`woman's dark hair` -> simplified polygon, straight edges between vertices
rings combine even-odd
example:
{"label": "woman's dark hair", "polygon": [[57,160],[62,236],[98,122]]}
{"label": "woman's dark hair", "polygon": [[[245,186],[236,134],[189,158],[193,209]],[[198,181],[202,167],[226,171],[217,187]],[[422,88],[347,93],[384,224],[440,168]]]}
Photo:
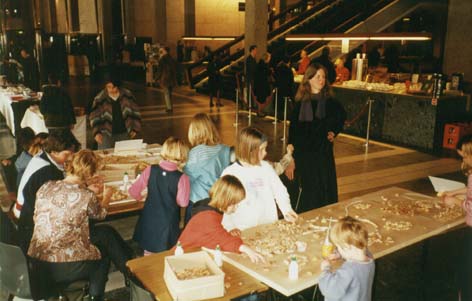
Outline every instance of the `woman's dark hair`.
{"label": "woman's dark hair", "polygon": [[74,152],[78,151],[80,148],[80,144],[70,130],[71,129],[58,129],[50,131],[50,132],[48,137],[44,145],[44,149],[47,153],[56,152],[61,152],[65,150],[70,150]]}
{"label": "woman's dark hair", "polygon": [[322,97],[329,97],[331,93],[328,79],[327,78],[328,73],[325,67],[318,63],[314,63],[309,65],[305,72],[304,76],[300,84],[296,94],[295,99],[297,101],[309,100],[311,93],[311,88],[310,81],[316,74],[321,68],[324,72],[326,78],[325,85],[320,92]]}
{"label": "woman's dark hair", "polygon": [[18,143],[22,148],[26,152],[34,142],[36,136],[35,135],[34,131],[29,127],[24,127],[26,128],[21,128],[19,132],[18,133]]}

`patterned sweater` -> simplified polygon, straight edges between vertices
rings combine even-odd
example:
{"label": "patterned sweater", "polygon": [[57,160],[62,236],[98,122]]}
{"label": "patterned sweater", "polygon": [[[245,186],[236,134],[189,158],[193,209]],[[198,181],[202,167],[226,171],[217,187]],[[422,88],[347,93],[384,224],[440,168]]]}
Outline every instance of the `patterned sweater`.
{"label": "patterned sweater", "polygon": [[[113,109],[112,100],[108,95],[105,88],[94,99],[91,112],[89,116],[94,138],[97,133],[104,132],[110,135],[112,134],[113,114]],[[128,134],[132,131],[139,132],[141,129],[141,115],[138,107],[135,102],[135,98],[129,90],[120,88],[120,95],[117,101],[120,102],[123,118]]]}

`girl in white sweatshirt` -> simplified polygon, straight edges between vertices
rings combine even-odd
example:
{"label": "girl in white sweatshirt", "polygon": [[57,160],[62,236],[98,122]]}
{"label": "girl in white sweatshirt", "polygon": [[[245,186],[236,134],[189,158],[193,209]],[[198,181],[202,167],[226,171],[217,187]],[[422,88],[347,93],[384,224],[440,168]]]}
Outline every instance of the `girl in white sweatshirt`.
{"label": "girl in white sweatshirt", "polygon": [[231,214],[225,214],[222,221],[223,226],[234,234],[238,234],[240,229],[242,230],[262,224],[272,223],[278,220],[277,209],[277,205],[284,216],[285,220],[292,222],[297,219],[297,215],[293,210],[291,206],[288,192],[271,165],[264,159],[266,155],[267,141],[267,137],[255,127],[248,127],[241,131],[236,149],[236,155],[237,161],[228,167],[223,171],[222,176],[228,174],[236,176],[244,186],[246,193],[246,197],[238,206],[235,212]]}

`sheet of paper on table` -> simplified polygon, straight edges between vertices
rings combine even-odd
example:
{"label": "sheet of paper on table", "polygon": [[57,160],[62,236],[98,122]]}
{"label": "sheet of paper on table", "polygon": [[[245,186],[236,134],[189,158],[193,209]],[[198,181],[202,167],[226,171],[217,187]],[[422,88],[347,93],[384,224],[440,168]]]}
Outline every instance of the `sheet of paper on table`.
{"label": "sheet of paper on table", "polygon": [[146,143],[143,143],[143,139],[134,139],[130,140],[126,140],[115,142],[114,153],[120,153],[133,151],[140,150],[146,147]]}
{"label": "sheet of paper on table", "polygon": [[437,177],[429,176],[429,178],[436,192],[442,192],[454,190],[462,188],[466,187],[465,186],[465,184],[460,182],[455,181]]}

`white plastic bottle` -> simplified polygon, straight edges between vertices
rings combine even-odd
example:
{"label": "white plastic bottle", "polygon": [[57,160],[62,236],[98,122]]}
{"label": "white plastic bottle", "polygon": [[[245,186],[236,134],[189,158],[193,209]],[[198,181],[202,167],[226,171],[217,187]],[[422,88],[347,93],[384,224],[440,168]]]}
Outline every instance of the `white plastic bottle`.
{"label": "white plastic bottle", "polygon": [[179,240],[177,243],[177,244],[176,248],[174,252],[174,255],[179,256],[184,254],[184,251],[180,242]]}
{"label": "white plastic bottle", "polygon": [[221,250],[219,245],[217,245],[214,254],[214,260],[216,264],[218,267],[222,267],[223,263]]}
{"label": "white plastic bottle", "polygon": [[299,269],[297,261],[296,256],[292,256],[289,265],[288,269],[289,275],[289,279],[292,280],[297,280],[299,275]]}
{"label": "white plastic bottle", "polygon": [[125,172],[123,176],[123,191],[127,191],[129,184],[129,176],[127,172]]}

